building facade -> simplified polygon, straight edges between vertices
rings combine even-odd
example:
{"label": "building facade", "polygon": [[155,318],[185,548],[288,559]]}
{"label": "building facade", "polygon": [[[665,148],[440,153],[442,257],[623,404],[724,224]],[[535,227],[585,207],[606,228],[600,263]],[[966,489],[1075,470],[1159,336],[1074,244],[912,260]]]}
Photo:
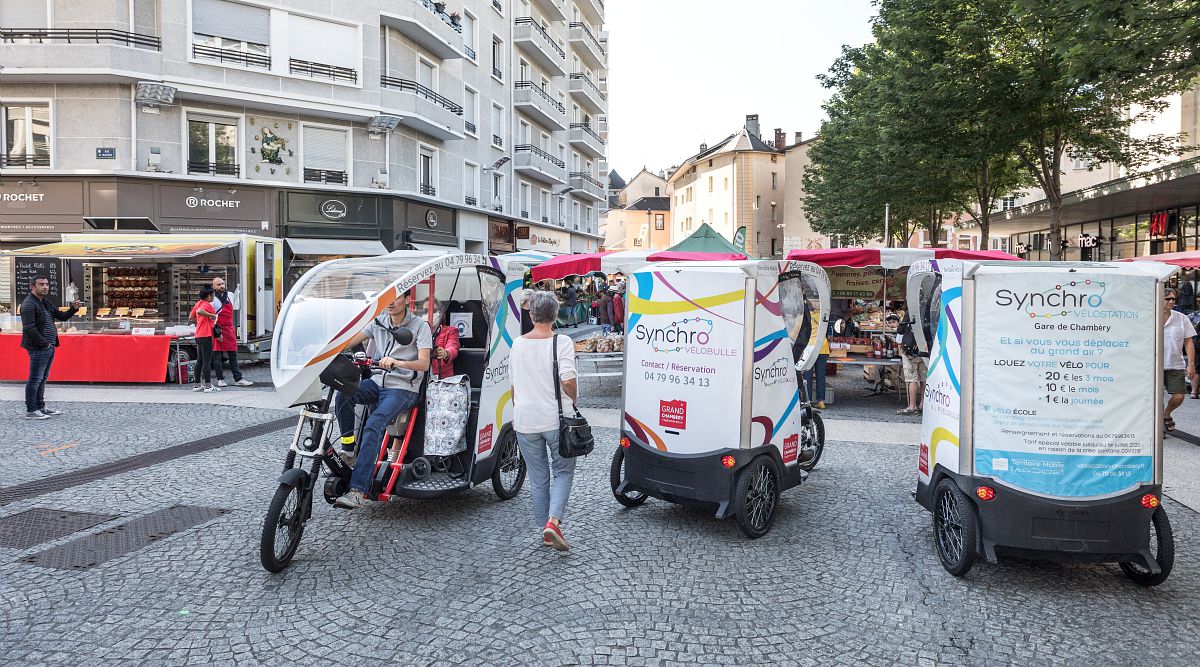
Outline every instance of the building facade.
{"label": "building facade", "polygon": [[597,244],[605,193],[601,164],[606,150],[607,61],[603,6],[599,0],[366,0],[332,4],[315,0],[128,0],[80,3],[67,0],[4,0],[0,5],[0,242],[7,249],[58,238],[62,232],[82,231],[93,218],[172,231],[223,229],[300,238],[377,239],[389,249],[433,243],[478,252],[512,250],[539,230],[561,240],[555,252]]}
{"label": "building facade", "polygon": [[804,171],[811,163],[809,151],[816,141],[816,137],[804,141],[801,133],[797,132],[793,143],[784,148],[784,172],[785,176],[784,199],[784,208],[787,212],[783,234],[783,244],[786,249],[817,249],[833,247],[830,237],[813,230],[804,205],[805,197],[803,179]]}
{"label": "building facade", "polygon": [[623,206],[608,211],[605,229],[605,239],[604,246],[606,250],[666,250],[672,246],[671,199],[666,196],[643,196]]}

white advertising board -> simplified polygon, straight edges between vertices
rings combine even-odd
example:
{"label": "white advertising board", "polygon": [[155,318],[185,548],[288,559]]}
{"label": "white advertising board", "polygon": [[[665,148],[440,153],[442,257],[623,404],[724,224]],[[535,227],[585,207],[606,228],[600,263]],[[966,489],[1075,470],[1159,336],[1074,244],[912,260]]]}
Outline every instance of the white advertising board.
{"label": "white advertising board", "polygon": [[740,446],[743,375],[746,274],[738,268],[709,268],[648,270],[635,273],[630,281],[626,343],[625,425],[641,439],[657,449],[674,453],[699,453]]}
{"label": "white advertising board", "polygon": [[1024,270],[978,274],[975,303],[973,432],[975,473],[1036,494],[1061,497],[1092,497],[1113,495],[1154,479],[1153,451],[1159,418],[1154,409],[1155,375],[1161,372],[1156,359],[1156,342],[1162,336],[1156,325],[1155,279],[1149,277],[1079,272]]}

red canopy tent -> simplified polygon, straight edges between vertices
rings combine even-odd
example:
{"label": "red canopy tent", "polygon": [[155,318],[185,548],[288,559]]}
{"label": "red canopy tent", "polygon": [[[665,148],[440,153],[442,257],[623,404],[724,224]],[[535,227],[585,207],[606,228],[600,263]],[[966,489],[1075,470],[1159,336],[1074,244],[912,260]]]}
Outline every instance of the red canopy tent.
{"label": "red canopy tent", "polygon": [[570,276],[580,276],[598,272],[607,274],[618,273],[630,273],[650,263],[664,261],[703,261],[746,260],[746,255],[735,253],[713,252],[697,252],[666,250],[657,252],[643,251],[609,251],[581,254],[560,255],[552,258],[531,269],[531,277],[534,282],[549,279],[561,279]]}
{"label": "red canopy tent", "polygon": [[1200,267],[1200,251],[1194,250],[1186,251],[1136,257],[1118,260],[1124,262],[1136,261],[1139,262],[1148,261],[1159,262],[1185,268],[1193,268]]}
{"label": "red canopy tent", "polygon": [[1021,261],[1020,258],[1001,251],[970,251],[942,248],[841,248],[833,249],[791,250],[786,259],[812,262],[823,267],[850,267],[861,268],[877,266],[887,269],[898,269],[906,267],[920,260],[933,259],[996,260]]}

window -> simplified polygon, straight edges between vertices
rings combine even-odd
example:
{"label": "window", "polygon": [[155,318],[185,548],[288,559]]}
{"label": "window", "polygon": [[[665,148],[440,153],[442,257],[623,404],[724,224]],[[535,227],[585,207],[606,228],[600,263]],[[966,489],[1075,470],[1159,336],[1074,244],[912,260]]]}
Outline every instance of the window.
{"label": "window", "polygon": [[654,214],[654,226],[655,230],[661,231],[665,229],[665,215],[660,213],[658,214]]}
{"label": "window", "polygon": [[692,191],[692,187],[688,186],[686,190],[686,201],[689,203],[693,201]]}
{"label": "window", "polygon": [[474,62],[477,59],[476,48],[476,18],[464,10],[462,18],[463,38],[464,47],[467,57]]}
{"label": "window", "polygon": [[708,192],[713,192],[713,187],[714,179],[711,175],[708,178]]}
{"label": "window", "polygon": [[192,54],[194,58],[211,59],[226,63],[264,69],[270,69],[271,65],[269,45],[270,41],[270,12],[267,8],[220,0],[192,0]]}
{"label": "window", "polygon": [[654,190],[654,196],[656,197],[660,196],[660,187],[655,187]]}
{"label": "window", "polygon": [[503,80],[503,71],[502,66],[504,59],[504,55],[501,40],[493,34],[492,45],[492,59],[493,69],[492,74],[495,78]]}
{"label": "window", "polygon": [[760,208],[761,204],[761,196],[756,194],[755,199],[754,206],[754,210],[758,210]]}
{"label": "window", "polygon": [[495,147],[503,147],[504,144],[503,139],[504,134],[503,129],[503,108],[493,104],[491,112],[491,125],[493,136],[492,142]]}
{"label": "window", "polygon": [[0,3],[0,26],[36,29],[49,28],[48,0],[6,0]]}
{"label": "window", "polygon": [[521,217],[528,219],[530,214],[531,186],[527,183],[520,183],[519,199]]}
{"label": "window", "polygon": [[1007,211],[1016,208],[1016,203],[1017,197],[1013,196],[1002,198],[1001,203],[1001,211]]}
{"label": "window", "polygon": [[302,126],[301,145],[303,160],[303,181],[309,182],[348,184],[348,158],[348,134],[347,130],[308,126]]}
{"label": "window", "polygon": [[187,122],[188,132],[188,156],[187,171],[191,174],[202,174],[240,176],[238,136],[238,120],[231,118],[211,117],[189,114]]}
{"label": "window", "polygon": [[771,186],[772,190],[777,190],[777,173],[772,171],[771,178]]}
{"label": "window", "polygon": [[503,182],[503,177],[501,173],[493,172],[492,181],[493,205],[493,209],[503,213],[503,197],[504,193]]}
{"label": "window", "polygon": [[418,58],[418,64],[417,69],[418,79],[417,83],[429,90],[435,92],[438,90],[436,68],[433,64],[422,58]]}
{"label": "window", "polygon": [[288,43],[289,71],[296,75],[357,83],[358,79],[360,37],[358,27],[290,14],[288,18]]}
{"label": "window", "polygon": [[724,225],[727,226],[729,225],[729,213],[725,211],[724,216]]}
{"label": "window", "polygon": [[421,146],[419,150],[420,180],[420,190],[422,194],[430,196],[436,196],[437,192],[436,185],[438,181],[436,171],[437,167],[436,160],[437,150],[430,147]]}
{"label": "window", "polygon": [[727,176],[725,179],[724,177],[724,191],[728,191],[729,189],[729,180]]}
{"label": "window", "polygon": [[1091,160],[1086,156],[1072,156],[1072,169],[1078,171],[1090,169],[1091,164]]}
{"label": "window", "polygon": [[541,189],[539,197],[539,213],[543,223],[550,223],[550,192]]}
{"label": "window", "polygon": [[593,207],[589,205],[585,207],[584,216],[584,230],[590,230],[592,225],[593,217]]}
{"label": "window", "polygon": [[471,135],[478,136],[477,124],[478,122],[478,93],[470,88],[464,88],[464,101],[463,105],[465,125],[466,132]]}
{"label": "window", "polygon": [[478,165],[468,162],[464,162],[464,201],[467,205],[474,206],[478,205],[478,184],[479,170]]}
{"label": "window", "polygon": [[708,211],[708,215],[707,222],[710,224],[715,224],[715,219],[713,213],[713,209],[709,207]]}
{"label": "window", "polygon": [[6,105],[0,108],[3,116],[3,139],[4,153],[0,157],[0,166],[13,168],[18,167],[50,167],[50,114],[48,105]]}
{"label": "window", "polygon": [[771,203],[771,216],[770,220],[773,224],[777,222],[777,207],[775,203]]}
{"label": "window", "polygon": [[1003,238],[991,237],[989,240],[990,250],[997,250],[1005,252],[1009,251],[1009,238]]}
{"label": "window", "polygon": [[577,202],[572,202],[572,221],[575,229],[579,228],[581,212],[580,204],[576,201]]}

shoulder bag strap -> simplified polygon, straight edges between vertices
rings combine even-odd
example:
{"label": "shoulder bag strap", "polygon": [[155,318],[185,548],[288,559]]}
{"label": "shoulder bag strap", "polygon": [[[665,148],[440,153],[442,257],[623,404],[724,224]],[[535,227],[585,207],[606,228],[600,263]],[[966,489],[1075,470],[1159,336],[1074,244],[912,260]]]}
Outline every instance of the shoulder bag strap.
{"label": "shoulder bag strap", "polygon": [[551,348],[553,364],[553,373],[552,382],[554,387],[558,414],[561,420],[563,414],[561,403],[561,392],[559,376],[559,368],[557,350],[557,339],[559,334],[552,335],[552,344]]}

